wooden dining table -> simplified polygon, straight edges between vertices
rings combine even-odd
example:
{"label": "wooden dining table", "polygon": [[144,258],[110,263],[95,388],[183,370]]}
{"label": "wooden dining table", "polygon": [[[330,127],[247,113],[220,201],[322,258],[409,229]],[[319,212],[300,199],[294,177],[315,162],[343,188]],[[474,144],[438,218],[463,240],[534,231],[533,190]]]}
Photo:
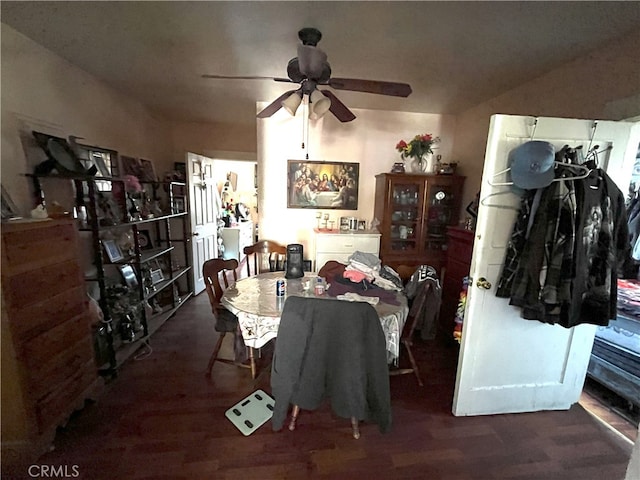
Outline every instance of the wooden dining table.
{"label": "wooden dining table", "polygon": [[[220,302],[231,312],[237,316],[245,344],[249,349],[252,365],[255,365],[253,350],[261,347],[277,336],[280,319],[286,298],[290,296],[316,297],[314,288],[317,277],[316,273],[305,272],[304,277],[293,279],[284,279],[284,272],[268,272],[239,280],[225,291]],[[386,340],[388,363],[396,364],[399,356],[401,333],[407,318],[409,309],[406,297],[402,292],[395,292],[396,305],[379,301],[374,307],[379,316]],[[276,296],[276,283],[279,279],[285,281],[285,296]],[[336,299],[325,292],[320,297],[331,299]]]}

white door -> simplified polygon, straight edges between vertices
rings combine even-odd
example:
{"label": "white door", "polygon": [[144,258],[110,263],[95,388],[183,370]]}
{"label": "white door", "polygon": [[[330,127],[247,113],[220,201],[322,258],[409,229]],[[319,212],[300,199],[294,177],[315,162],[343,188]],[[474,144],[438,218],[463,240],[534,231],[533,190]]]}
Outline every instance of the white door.
{"label": "white door", "polygon": [[[600,145],[600,150],[612,146],[607,155],[600,155],[600,164],[625,194],[628,185],[638,143],[637,133],[632,139],[630,123],[598,121],[595,130],[593,121],[549,118],[541,118],[495,115],[491,120],[482,181],[476,233],[470,275],[472,279],[469,286],[452,413],[457,416],[567,409],[578,401],[584,382],[596,325],[580,325],[570,329],[520,318],[520,309],[508,304],[509,298],[496,298],[495,293],[520,198],[509,186],[492,186],[489,182],[496,183],[509,181],[508,175],[499,173],[507,168],[508,153],[518,145],[532,139],[549,141],[558,149],[567,144],[573,147],[583,143],[585,153],[590,145]],[[478,286],[481,276],[490,283]]]}
{"label": "white door", "polygon": [[195,294],[202,292],[205,288],[202,272],[202,266],[205,261],[217,257],[217,220],[220,215],[221,202],[213,176],[213,159],[192,153],[187,153],[187,173],[189,180],[189,191],[192,244],[193,285]]}

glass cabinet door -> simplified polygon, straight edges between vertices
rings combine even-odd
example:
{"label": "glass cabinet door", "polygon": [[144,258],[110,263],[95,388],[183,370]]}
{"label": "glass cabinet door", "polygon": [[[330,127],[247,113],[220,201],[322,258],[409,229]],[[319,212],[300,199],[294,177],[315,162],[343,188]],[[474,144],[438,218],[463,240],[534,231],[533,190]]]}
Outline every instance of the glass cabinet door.
{"label": "glass cabinet door", "polygon": [[454,196],[453,187],[449,185],[439,185],[435,184],[430,186],[427,195],[427,204],[426,233],[424,236],[425,243],[424,248],[428,251],[441,251],[446,249],[446,227],[450,225],[455,213],[453,210],[456,204]]}
{"label": "glass cabinet door", "polygon": [[421,206],[421,184],[417,183],[411,183],[393,182],[391,186],[392,202],[392,206],[390,218],[390,226],[391,250],[398,252],[410,252],[419,250],[419,243],[418,241]]}

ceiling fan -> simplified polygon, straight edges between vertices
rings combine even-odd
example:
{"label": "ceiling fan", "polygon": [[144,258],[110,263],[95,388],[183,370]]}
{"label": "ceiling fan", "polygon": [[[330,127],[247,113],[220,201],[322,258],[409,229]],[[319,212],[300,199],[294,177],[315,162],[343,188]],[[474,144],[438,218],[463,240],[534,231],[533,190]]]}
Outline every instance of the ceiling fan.
{"label": "ceiling fan", "polygon": [[316,46],[322,37],[321,31],[314,28],[303,28],[298,32],[298,36],[302,43],[297,49],[297,56],[289,61],[287,67],[287,78],[256,76],[242,76],[202,75],[203,78],[224,79],[265,79],[288,83],[296,83],[300,85],[297,89],[287,91],[281,95],[258,114],[257,118],[266,118],[271,116],[283,107],[293,115],[306,94],[309,100],[309,115],[312,119],[319,118],[328,110],[341,122],[349,122],[357,117],[329,90],[320,90],[318,86],[327,86],[337,90],[346,90],[392,96],[405,97],[409,96],[412,91],[410,85],[403,83],[347,78],[331,78],[331,68],[328,62],[326,53]]}

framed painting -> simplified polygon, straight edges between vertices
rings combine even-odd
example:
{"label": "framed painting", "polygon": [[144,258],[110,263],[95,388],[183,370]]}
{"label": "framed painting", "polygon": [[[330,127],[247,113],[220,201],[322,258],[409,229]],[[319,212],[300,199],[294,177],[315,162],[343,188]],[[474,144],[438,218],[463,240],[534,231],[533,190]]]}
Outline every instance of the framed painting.
{"label": "framed painting", "polygon": [[287,203],[288,208],[329,209],[352,210],[358,209],[359,163],[298,160],[288,160],[288,180]]}
{"label": "framed painting", "polygon": [[110,262],[116,262],[124,259],[124,256],[121,251],[115,240],[106,239],[108,240],[102,240],[102,243]]}
{"label": "framed painting", "polygon": [[149,230],[145,229],[138,229],[138,238],[139,246],[141,250],[146,250],[153,249],[154,247]]}
{"label": "framed painting", "polygon": [[122,175],[132,175],[140,178],[142,172],[142,168],[140,162],[136,158],[128,156],[121,155],[120,159],[122,170]]}
{"label": "framed painting", "polygon": [[141,174],[139,180],[143,182],[153,182],[157,181],[157,177],[155,171],[153,163],[151,160],[139,159],[140,164],[141,168]]}

